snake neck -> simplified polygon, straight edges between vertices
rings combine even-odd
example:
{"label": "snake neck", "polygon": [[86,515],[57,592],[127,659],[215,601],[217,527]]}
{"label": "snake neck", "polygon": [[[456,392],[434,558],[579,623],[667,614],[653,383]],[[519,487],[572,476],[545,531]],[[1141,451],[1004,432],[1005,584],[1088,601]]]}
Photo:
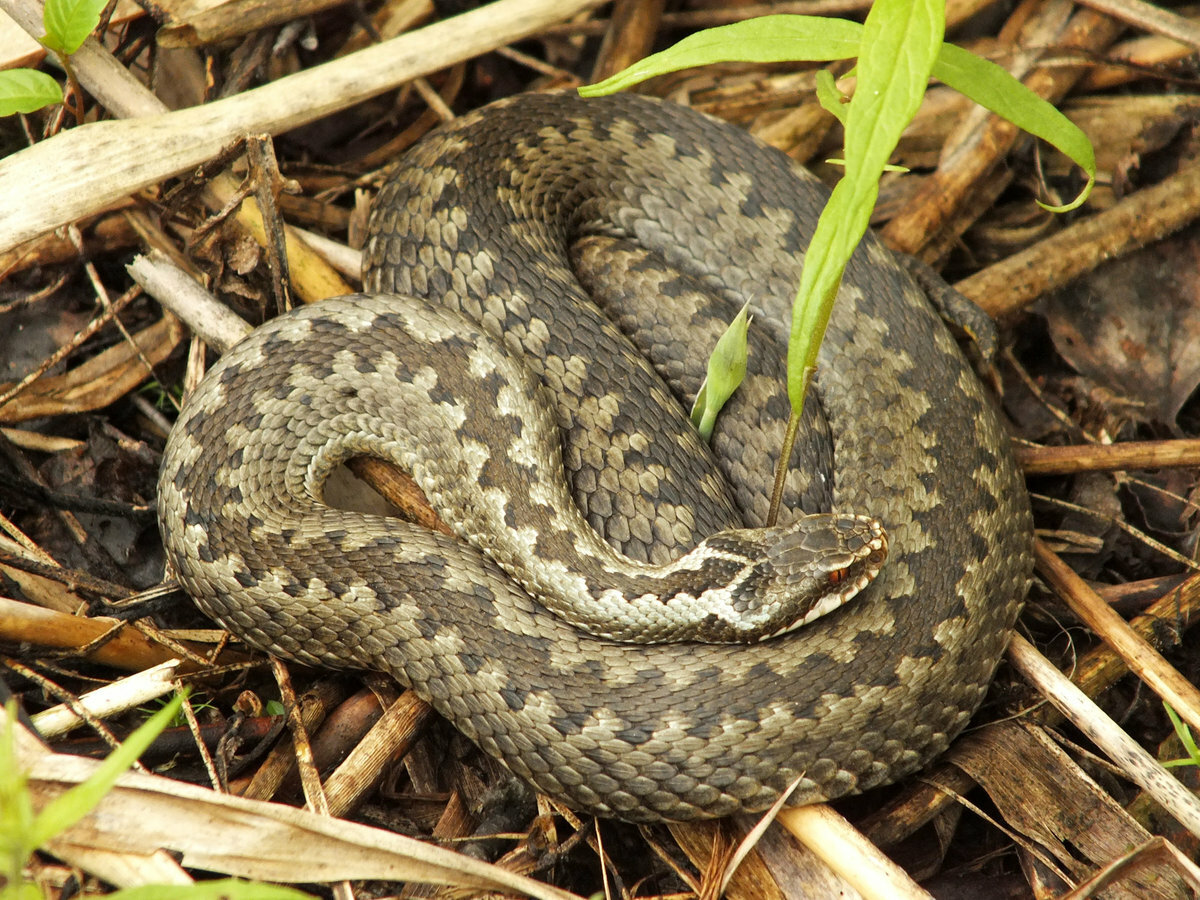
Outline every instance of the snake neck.
{"label": "snake neck", "polygon": [[[608,619],[599,625],[576,623],[578,627],[611,639],[641,643],[674,642],[689,640],[711,643],[753,643],[793,631],[844,605],[876,578],[887,556],[887,537],[879,520],[857,515],[820,514],[803,516],[787,527],[729,530],[709,537],[675,562],[630,578],[624,589],[590,587],[589,596],[601,598],[601,605],[646,607],[648,622],[637,631],[612,629]],[[661,639],[647,640],[647,634],[662,635]],[[616,568],[604,571],[611,581]],[[648,591],[638,597],[639,584]]]}
{"label": "snake neck", "polygon": [[[876,576],[886,555],[886,539],[879,521],[859,516],[825,514],[802,517],[785,527],[726,530],[711,536],[675,560],[659,565],[629,559],[608,544],[576,506],[561,466],[561,435],[547,404],[539,403],[541,385],[510,352],[455,312],[430,310],[417,299],[394,297],[388,301],[395,310],[372,321],[371,333],[393,349],[380,364],[347,358],[327,365],[325,377],[297,385],[309,405],[320,408],[352,407],[303,442],[289,464],[292,484],[304,481],[303,494],[319,499],[326,473],[350,456],[366,454],[386,458],[410,473],[437,512],[457,535],[477,547],[561,618],[593,636],[633,643],[756,642],[797,628],[843,605]],[[353,402],[350,397],[349,377],[355,381]]]}

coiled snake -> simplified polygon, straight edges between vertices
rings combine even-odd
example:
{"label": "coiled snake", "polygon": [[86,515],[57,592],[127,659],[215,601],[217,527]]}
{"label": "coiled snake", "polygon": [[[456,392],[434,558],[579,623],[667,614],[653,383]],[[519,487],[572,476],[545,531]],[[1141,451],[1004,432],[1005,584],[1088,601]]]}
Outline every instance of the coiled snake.
{"label": "coiled snake", "polygon": [[[525,95],[466,115],[413,149],[380,191],[369,226],[363,296],[319,304],[274,320],[221,359],[189,402],[167,444],[159,484],[159,521],[171,564],[201,608],[251,645],[314,665],[382,669],[417,691],[478,745],[541,790],[583,811],[637,821],[701,818],[764,809],[796,778],[793,804],[829,799],[907,775],[947,746],[982,698],[1023,598],[1031,567],[1029,506],[1000,425],[977,380],[921,292],[876,241],[868,239],[850,264],[828,333],[788,487],[783,525],[803,510],[874,515],[886,527],[891,554],[877,579],[847,605],[782,637],[753,644],[620,644],[590,636],[553,616],[476,548],[401,522],[325,507],[320,487],[331,466],[352,454],[380,455],[410,470],[449,524],[485,549],[497,543],[474,523],[499,520],[508,545],[533,555],[531,582],[570,579],[563,558],[592,539],[570,533],[540,481],[553,465],[531,438],[536,420],[562,429],[562,459],[582,516],[631,559],[663,564],[723,528],[761,524],[787,405],[780,386],[787,314],[804,249],[826,194],[816,181],[736,128],[671,104],[629,96],[589,101],[566,95]],[[691,400],[716,335],[746,299],[755,311],[750,375],[718,423],[712,453],[699,442],[662,380]],[[439,508],[465,483],[477,489],[463,512]],[[436,441],[425,436],[434,411],[452,434]],[[542,531],[512,516],[526,506],[546,519]],[[469,330],[464,314],[508,352]]]}

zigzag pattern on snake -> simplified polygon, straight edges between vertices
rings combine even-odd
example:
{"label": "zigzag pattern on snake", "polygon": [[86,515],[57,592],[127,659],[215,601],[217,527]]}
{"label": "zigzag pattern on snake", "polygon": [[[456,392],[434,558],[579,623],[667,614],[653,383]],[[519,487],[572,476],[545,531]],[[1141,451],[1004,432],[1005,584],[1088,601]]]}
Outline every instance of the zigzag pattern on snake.
{"label": "zigzag pattern on snake", "polygon": [[[566,95],[525,95],[466,115],[415,147],[388,178],[372,213],[364,282],[373,295],[317,305],[271,322],[220,361],[185,408],[167,445],[159,485],[159,517],[168,556],[183,585],[207,613],[254,646],[311,664],[383,670],[417,691],[478,745],[539,789],[583,811],[637,821],[702,818],[764,809],[796,778],[795,804],[830,799],[900,778],[943,750],[981,701],[1019,609],[1031,571],[1029,506],[1001,426],[977,379],[919,289],[870,236],[851,261],[830,325],[787,491],[783,524],[801,512],[863,513],[883,521],[890,557],[875,581],[847,605],[782,637],[747,646],[682,643],[642,646],[597,639],[557,619],[475,547],[393,520],[332,509],[319,502],[322,479],[338,460],[358,453],[391,457],[433,486],[470,477],[501,501],[529,488],[528,477],[559,460],[523,457],[524,422],[539,415],[562,432],[562,460],[582,515],[606,541],[632,559],[662,564],[723,528],[761,525],[786,408],[780,370],[790,301],[806,245],[826,193],[809,175],[738,129],[677,106],[629,96],[587,101]],[[684,414],[717,333],[747,299],[755,314],[750,376],[719,421],[712,452],[697,440]],[[454,412],[456,457],[425,460],[397,451],[396,429],[422,426],[413,399]],[[570,549],[518,521],[507,525],[541,565],[557,571]],[[477,359],[482,346],[529,369],[524,401]],[[441,513],[472,537],[471,510]],[[453,344],[457,363],[437,361]]]}

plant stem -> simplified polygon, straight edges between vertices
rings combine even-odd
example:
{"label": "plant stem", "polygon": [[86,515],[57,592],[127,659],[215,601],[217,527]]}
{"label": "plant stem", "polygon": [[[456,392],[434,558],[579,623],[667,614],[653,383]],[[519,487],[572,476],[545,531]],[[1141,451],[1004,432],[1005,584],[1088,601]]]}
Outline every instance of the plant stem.
{"label": "plant stem", "polygon": [[801,417],[800,408],[792,407],[775,472],[774,481],[766,525],[770,527],[776,525],[780,505],[788,471],[790,467],[790,460],[800,424]]}

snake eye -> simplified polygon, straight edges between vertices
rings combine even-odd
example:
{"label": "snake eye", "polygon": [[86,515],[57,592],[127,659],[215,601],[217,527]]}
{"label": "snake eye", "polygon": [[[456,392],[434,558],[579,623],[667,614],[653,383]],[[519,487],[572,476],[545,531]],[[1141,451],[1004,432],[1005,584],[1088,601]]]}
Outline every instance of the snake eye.
{"label": "snake eye", "polygon": [[847,569],[844,568],[831,571],[828,575],[828,581],[830,585],[837,586],[844,582],[848,576]]}

